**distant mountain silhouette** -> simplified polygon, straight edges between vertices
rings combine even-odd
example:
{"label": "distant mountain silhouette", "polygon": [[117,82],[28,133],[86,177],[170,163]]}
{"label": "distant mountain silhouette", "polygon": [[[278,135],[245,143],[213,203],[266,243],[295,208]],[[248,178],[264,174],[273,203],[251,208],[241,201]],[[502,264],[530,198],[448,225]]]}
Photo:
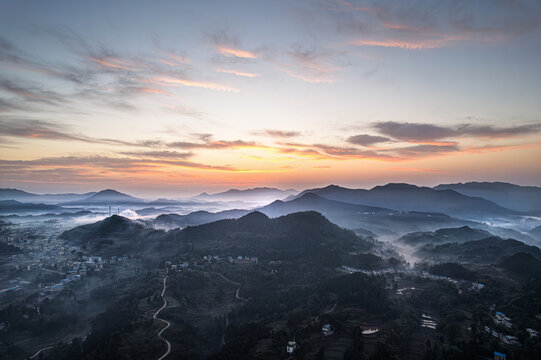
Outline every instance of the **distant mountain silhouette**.
{"label": "distant mountain silhouette", "polygon": [[491,201],[501,206],[518,211],[541,213],[541,187],[531,186],[521,186],[503,182],[469,182],[467,183],[443,184],[434,187],[435,190],[452,190],[468,196],[481,197]]}
{"label": "distant mountain silhouette", "polygon": [[478,240],[493,236],[490,232],[484,230],[474,229],[468,226],[464,226],[459,228],[444,228],[431,232],[418,232],[407,234],[397,240],[406,244],[415,246],[423,244],[432,244],[455,243],[461,243],[469,241]]}
{"label": "distant mountain silhouette", "polygon": [[541,241],[541,225],[539,226],[538,226],[529,231],[529,234],[535,238]]}
{"label": "distant mountain silhouette", "polygon": [[515,212],[500,206],[486,199],[464,195],[452,190],[436,190],[426,187],[418,187],[410,184],[392,183],[382,186],[377,186],[369,190],[344,188],[336,185],[331,185],[326,187],[306,190],[295,197],[300,197],[308,193],[313,193],[328,199],[349,203],[387,208],[405,211],[438,212],[463,218],[482,218],[492,216],[498,216],[514,214]]}
{"label": "distant mountain silhouette", "polygon": [[16,200],[20,202],[46,203],[49,204],[59,203],[63,202],[80,200],[92,196],[96,192],[92,192],[81,194],[72,193],[58,194],[44,194],[40,195],[16,189],[2,188],[4,189],[0,189],[0,200]]}
{"label": "distant mountain silhouette", "polygon": [[[311,192],[305,192],[304,194],[289,201],[276,201],[257,210],[273,217],[301,211],[318,211],[334,223],[340,226],[355,230],[361,233],[365,230],[381,235],[390,235],[403,234],[415,231],[430,231],[444,227],[472,225],[476,223],[454,218],[440,213],[408,211],[400,211],[379,207],[361,205],[328,199]],[[337,186],[330,191],[340,191]]]}
{"label": "distant mountain silhouette", "polygon": [[[317,211],[334,223],[344,228],[353,229],[360,234],[371,235],[375,234],[384,235],[404,234],[409,232],[433,230],[445,227],[472,225],[478,224],[469,221],[453,218],[444,214],[432,213],[398,211],[384,208],[359,205],[326,199],[312,193],[307,193],[290,201],[277,200],[268,205],[255,209],[273,218],[293,213],[307,211]],[[213,221],[238,218],[250,212],[246,210],[230,210],[214,213],[203,211],[197,211],[186,215],[168,214],[162,214],[153,221],[155,225],[166,227],[182,227],[194,225],[199,225]]]}
{"label": "distant mountain silhouette", "polygon": [[12,200],[0,200],[0,212],[26,212],[43,211],[47,211],[60,210],[63,208],[60,206],[42,204],[26,203],[22,203],[18,201]]}
{"label": "distant mountain silhouette", "polygon": [[243,190],[233,189],[223,192],[214,194],[202,193],[196,196],[195,199],[210,201],[236,201],[257,202],[272,201],[278,199],[283,199],[287,197],[298,193],[298,191],[292,189],[282,190],[276,188],[260,187],[258,188],[247,189]]}
{"label": "distant mountain silhouette", "polygon": [[108,205],[127,204],[131,204],[144,203],[144,200],[137,198],[131,196],[111,189],[107,189],[98,192],[87,198],[75,201],[66,202],[65,205],[81,205],[90,204]]}
{"label": "distant mountain silhouette", "polygon": [[249,210],[228,210],[220,212],[214,213],[206,211],[197,211],[186,215],[170,214],[161,214],[153,221],[155,225],[167,227],[179,227],[194,226],[225,219],[236,219],[249,213]]}

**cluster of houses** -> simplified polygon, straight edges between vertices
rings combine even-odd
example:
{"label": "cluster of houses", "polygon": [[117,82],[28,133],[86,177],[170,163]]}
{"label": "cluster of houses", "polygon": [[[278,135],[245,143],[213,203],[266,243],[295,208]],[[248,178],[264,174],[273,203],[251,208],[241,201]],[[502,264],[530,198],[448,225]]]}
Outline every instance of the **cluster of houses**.
{"label": "cluster of houses", "polygon": [[485,325],[484,330],[484,331],[496,338],[506,345],[513,346],[519,346],[521,345],[517,337],[514,336],[501,333]]}
{"label": "cluster of houses", "polygon": [[259,260],[259,258],[254,256],[242,256],[244,255],[222,257],[210,255],[207,255],[203,256],[203,261],[206,262],[213,262],[224,261],[224,260],[234,264],[258,264]]}
{"label": "cluster of houses", "polygon": [[437,328],[437,322],[430,316],[426,314],[422,314],[421,319],[421,327],[423,327],[428,328],[434,330]]}
{"label": "cluster of houses", "polygon": [[166,261],[166,267],[167,267],[171,270],[178,270],[189,267],[189,262],[187,261],[181,262],[183,263],[174,264],[170,261]]}
{"label": "cluster of houses", "polygon": [[298,346],[295,340],[290,340],[292,341],[288,341],[288,343],[286,347],[286,351],[289,355],[293,355],[293,354],[298,348]]}
{"label": "cluster of houses", "polygon": [[64,289],[65,285],[73,281],[78,281],[82,278],[81,274],[75,274],[69,273],[66,277],[56,284],[44,286],[41,282],[38,286],[41,290],[42,288],[41,293],[42,296],[48,294],[62,291]]}
{"label": "cluster of houses", "polygon": [[[413,276],[417,276],[428,279],[433,280],[441,280],[449,282],[458,285],[461,281],[445,276],[431,274],[426,271],[421,271],[401,269],[389,268],[377,270],[365,270],[344,265],[336,270],[350,274],[359,272],[369,276],[378,276],[390,274],[400,274]],[[485,285],[479,284],[483,287]]]}
{"label": "cluster of houses", "polygon": [[469,290],[475,290],[479,291],[483,289],[485,286],[485,285],[480,283],[474,282],[473,281],[471,289]]}
{"label": "cluster of houses", "polygon": [[[512,335],[509,335],[498,331],[488,326],[484,326],[484,331],[490,335],[500,340],[504,345],[515,346],[521,346],[518,338]],[[504,327],[510,329],[514,326],[513,325],[510,318],[501,312],[496,312],[492,319],[495,325],[499,326],[500,328]],[[526,329],[530,337],[536,337],[541,335],[537,330],[530,328]]]}
{"label": "cluster of houses", "polygon": [[496,325],[501,325],[506,327],[510,329],[511,327],[512,329],[512,324],[511,319],[501,312],[496,312],[495,317],[493,317],[493,320]]}

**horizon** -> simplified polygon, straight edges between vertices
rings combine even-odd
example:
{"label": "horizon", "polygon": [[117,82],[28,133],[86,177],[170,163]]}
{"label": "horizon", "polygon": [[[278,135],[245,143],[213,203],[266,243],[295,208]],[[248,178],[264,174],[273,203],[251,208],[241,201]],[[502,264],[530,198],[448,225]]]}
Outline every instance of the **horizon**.
{"label": "horizon", "polygon": [[434,4],[426,0],[406,4],[323,0],[302,2],[185,2],[163,1],[159,5],[142,2],[0,2],[0,187],[39,193],[61,193],[110,188],[140,196],[173,196],[258,187],[306,189],[333,184],[353,188],[367,188],[396,181],[431,187],[438,184],[477,181],[500,181],[533,186],[541,186],[541,102],[541,72],[535,59],[541,58],[541,4],[536,1]]}
{"label": "horizon", "polygon": [[512,183],[503,181],[470,181],[466,182],[446,183],[438,183],[431,185],[423,185],[405,182],[394,182],[378,183],[371,186],[347,186],[335,183],[323,184],[318,186],[314,186],[303,188],[283,188],[270,186],[238,187],[224,188],[220,190],[212,191],[207,191],[203,190],[195,193],[169,192],[161,192],[157,191],[153,192],[141,192],[125,190],[118,188],[81,189],[80,191],[52,192],[47,192],[31,191],[21,187],[15,188],[6,187],[0,188],[0,190],[18,190],[37,195],[58,195],[70,193],[78,194],[95,193],[112,190],[120,193],[137,197],[146,200],[168,197],[180,199],[185,199],[194,197],[205,194],[210,195],[214,195],[232,190],[237,190],[241,191],[259,189],[270,189],[284,191],[294,191],[298,193],[309,190],[329,187],[334,186],[350,189],[355,189],[370,190],[376,187],[385,186],[395,184],[401,184],[412,185],[420,188],[424,187],[429,188],[433,188],[439,185],[476,183],[501,184],[507,184],[525,187],[541,187],[537,185]]}

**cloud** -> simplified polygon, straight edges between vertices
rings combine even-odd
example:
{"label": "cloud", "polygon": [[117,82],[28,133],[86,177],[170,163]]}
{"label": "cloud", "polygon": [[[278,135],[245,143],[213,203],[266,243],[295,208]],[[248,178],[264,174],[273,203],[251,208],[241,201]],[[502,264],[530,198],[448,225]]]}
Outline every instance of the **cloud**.
{"label": "cloud", "polygon": [[116,174],[143,174],[151,172],[162,172],[172,167],[189,168],[203,170],[234,172],[245,171],[235,167],[224,165],[211,165],[182,160],[164,159],[157,159],[126,157],[120,158],[94,155],[92,156],[72,156],[41,158],[33,160],[10,160],[0,159],[0,170],[4,173],[17,174],[21,172],[34,172],[60,170],[66,169],[77,170],[77,174],[85,174],[92,176],[93,174],[104,175],[104,172]]}
{"label": "cloud", "polygon": [[200,143],[186,142],[182,141],[165,143],[167,144],[164,145],[170,148],[191,149],[217,149],[240,148],[244,148],[259,147],[259,145],[252,141],[235,140],[231,141],[223,140],[212,140],[208,138]]}
{"label": "cloud", "polygon": [[225,73],[232,74],[237,76],[253,78],[261,76],[260,75],[260,74],[245,72],[236,70],[224,69],[220,68],[216,68],[215,71]]}
{"label": "cloud", "polygon": [[96,57],[91,56],[88,58],[93,61],[104,67],[125,70],[135,70],[135,68],[134,67],[130,67],[124,62],[119,59],[109,57],[101,59]]}
{"label": "cloud", "polygon": [[116,139],[98,138],[89,137],[84,135],[71,132],[66,126],[60,124],[39,120],[15,119],[0,118],[0,137],[9,138],[17,138],[74,141],[79,141],[89,143],[114,145],[145,148],[168,149],[161,152],[147,152],[146,154],[158,157],[159,153],[163,158],[167,155],[179,155],[181,153],[167,152],[170,149],[183,149],[187,150],[196,149],[208,149],[212,150],[227,149],[258,148],[266,147],[253,141],[235,140],[214,140],[210,134],[193,134],[200,142],[184,141],[176,141],[168,142],[157,139],[149,139],[134,141],[125,141]]}
{"label": "cloud", "polygon": [[21,118],[0,118],[0,137],[11,138],[18,138],[51,140],[78,141],[88,143],[130,146],[137,146],[137,144],[115,139],[99,138],[94,138],[72,132],[64,125],[47,121]]}
{"label": "cloud", "polygon": [[341,52],[324,50],[320,48],[295,45],[290,50],[285,53],[286,57],[282,60],[275,60],[278,69],[295,78],[312,83],[331,83],[335,82],[334,73],[343,69],[343,66],[339,66],[334,63],[340,62],[340,58],[343,54]]}
{"label": "cloud", "polygon": [[361,39],[353,40],[351,43],[356,46],[386,47],[387,48],[397,48],[411,50],[418,50],[440,48],[464,39],[462,36],[446,36],[441,38],[429,39],[407,40],[390,39],[382,40]]}
{"label": "cloud", "polygon": [[192,157],[194,154],[191,152],[186,152],[182,153],[174,151],[137,151],[133,152],[122,152],[121,154],[129,156],[144,157],[156,158],[175,159],[184,159]]}
{"label": "cloud", "polygon": [[433,141],[458,137],[500,138],[522,135],[527,135],[541,132],[541,123],[536,123],[512,126],[504,127],[496,127],[489,125],[482,125],[464,124],[452,127],[439,126],[425,123],[412,123],[406,122],[402,123],[390,121],[375,123],[374,126],[380,133],[391,137],[398,140],[409,142],[416,142]]}
{"label": "cloud", "polygon": [[374,123],[374,128],[378,130],[382,134],[386,135],[398,140],[409,141],[417,141],[432,140],[450,137],[456,135],[456,131],[451,128],[443,127],[430,124],[416,123],[411,123],[407,122],[403,123],[390,121],[386,122]]}
{"label": "cloud", "polygon": [[299,136],[301,135],[301,132],[297,131],[273,130],[275,129],[264,129],[266,130],[252,132],[255,135],[260,135],[273,137],[280,138],[289,138]]}
{"label": "cloud", "polygon": [[541,19],[538,15],[541,10],[541,3],[534,1],[506,1],[494,2],[489,0],[473,2],[447,2],[413,1],[397,4],[390,2],[376,2],[360,6],[351,1],[335,0],[321,1],[323,12],[335,25],[337,31],[350,38],[349,43],[359,46],[369,46],[418,50],[440,48],[449,46],[510,41],[521,35],[538,30],[541,25]]}
{"label": "cloud", "polygon": [[495,127],[488,125],[477,125],[467,124],[459,125],[456,130],[459,134],[469,136],[481,137],[486,138],[501,138],[510,137],[518,135],[527,135],[537,133],[541,131],[541,123],[535,123],[531,124],[527,124],[508,127]]}
{"label": "cloud", "polygon": [[372,145],[377,143],[386,142],[390,140],[389,138],[381,136],[377,136],[365,134],[358,134],[360,135],[351,136],[347,138],[347,142],[358,145],[367,146]]}
{"label": "cloud", "polygon": [[167,85],[180,85],[190,87],[197,87],[202,88],[219,91],[230,92],[239,92],[239,90],[235,88],[215,83],[209,82],[204,82],[178,78],[159,77],[157,78],[153,78],[152,81],[155,82]]}
{"label": "cloud", "polygon": [[258,58],[258,55],[254,52],[240,49],[236,48],[219,45],[217,45],[216,48],[220,54],[221,54],[228,57],[233,57],[249,59],[254,59]]}
{"label": "cloud", "polygon": [[54,124],[49,122],[37,120],[11,119],[0,119],[0,136],[37,139],[64,140],[90,142],[95,142],[88,138],[67,132],[64,126],[59,124]]}
{"label": "cloud", "polygon": [[167,103],[164,107],[168,110],[175,113],[185,116],[194,118],[202,120],[204,120],[207,118],[207,114],[196,109],[188,107],[181,105],[167,105]]}
{"label": "cloud", "polygon": [[423,144],[419,145],[386,150],[393,153],[394,153],[403,158],[410,158],[425,157],[434,155],[438,155],[460,151],[459,147],[456,145],[440,145]]}

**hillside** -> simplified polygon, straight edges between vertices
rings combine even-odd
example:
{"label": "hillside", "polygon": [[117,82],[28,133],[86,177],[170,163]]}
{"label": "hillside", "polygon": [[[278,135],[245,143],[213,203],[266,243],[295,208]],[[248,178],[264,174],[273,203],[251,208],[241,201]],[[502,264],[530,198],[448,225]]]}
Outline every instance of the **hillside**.
{"label": "hillside", "polygon": [[398,211],[380,207],[368,206],[333,200],[309,192],[290,201],[276,201],[266,206],[256,209],[272,217],[278,216],[300,211],[315,211],[319,212],[338,225],[350,229],[364,229],[379,235],[394,235],[417,231],[432,231],[444,227],[472,225],[476,223],[450,217],[440,213],[433,213],[410,211]]}
{"label": "hillside", "polygon": [[415,253],[418,256],[423,257],[436,258],[441,260],[464,261],[482,263],[496,263],[505,257],[511,256],[517,253],[526,253],[531,255],[537,259],[541,259],[541,251],[538,247],[527,245],[520,241],[512,239],[502,239],[498,237],[489,237],[484,239],[466,242],[461,244],[455,243],[449,243],[441,245],[425,245]]}
{"label": "hillside", "polygon": [[428,244],[435,243],[433,244],[450,243],[460,243],[483,239],[492,236],[492,234],[485,230],[473,229],[467,225],[459,228],[445,228],[437,230],[433,232],[418,232],[407,234],[398,239],[398,241],[409,245],[415,246],[423,244]]}
{"label": "hillside", "polygon": [[500,266],[522,279],[527,280],[534,277],[541,280],[541,261],[537,258],[528,253],[517,253],[511,256],[502,259]]}
{"label": "hillside", "polygon": [[322,188],[305,190],[296,197],[300,197],[308,193],[313,193],[328,199],[349,203],[387,208],[405,211],[436,212],[463,218],[481,218],[514,214],[515,212],[500,206],[486,199],[464,195],[452,190],[436,190],[426,187],[418,187],[414,185],[393,183],[382,186],[378,186],[369,190],[357,189],[350,189],[332,185]]}
{"label": "hillside", "polygon": [[82,225],[66,231],[62,233],[59,237],[70,241],[77,245],[86,247],[87,250],[96,255],[123,255],[147,252],[150,254],[153,252],[159,253],[157,240],[165,233],[147,228],[140,223],[117,215],[114,215],[103,220],[90,224]]}
{"label": "hillside", "polygon": [[18,201],[12,200],[0,200],[0,212],[4,213],[9,212],[26,212],[49,211],[56,211],[64,209],[60,206],[41,204],[27,203],[22,203]]}
{"label": "hillside", "polygon": [[80,226],[62,233],[61,238],[72,241],[76,244],[84,246],[94,254],[109,255],[118,255],[135,254],[146,257],[170,256],[176,253],[188,252],[203,255],[210,253],[228,255],[240,253],[253,256],[263,256],[292,259],[300,257],[313,260],[328,261],[333,259],[333,265],[339,265],[339,258],[349,251],[370,249],[371,244],[356,235],[351,231],[343,229],[328,220],[317,212],[306,212],[296,213],[272,219],[259,212],[253,212],[235,220],[222,220],[200,225],[166,232],[147,228],[140,223],[115,215],[96,223]]}
{"label": "hillside", "polygon": [[250,255],[294,259],[300,256],[306,259],[319,259],[326,262],[332,259],[338,265],[338,258],[352,250],[368,249],[372,245],[350,231],[343,229],[332,223],[319,213],[312,211],[294,213],[276,218],[270,218],[260,212],[256,211],[235,220],[222,220],[194,227],[168,232],[167,237],[192,246],[192,251],[204,253],[211,251],[225,254],[231,252],[232,248]]}
{"label": "hillside", "polygon": [[236,219],[249,213],[249,210],[227,210],[220,212],[214,213],[206,211],[197,211],[186,215],[170,214],[161,214],[153,220],[153,223],[158,226],[165,227],[179,227],[194,226],[225,219]]}

